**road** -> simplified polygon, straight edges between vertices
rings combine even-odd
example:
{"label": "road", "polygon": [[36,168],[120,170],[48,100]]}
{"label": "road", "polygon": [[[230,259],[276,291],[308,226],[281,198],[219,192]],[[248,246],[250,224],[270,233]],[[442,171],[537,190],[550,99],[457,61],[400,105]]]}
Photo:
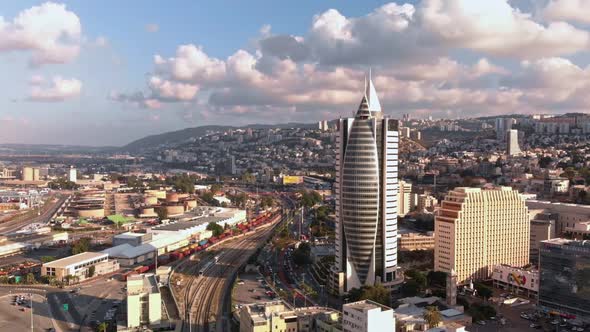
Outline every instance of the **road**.
{"label": "road", "polygon": [[230,316],[223,311],[223,303],[227,293],[231,291],[231,280],[240,267],[245,264],[250,256],[255,253],[256,249],[264,244],[264,240],[272,236],[273,224],[268,224],[257,228],[255,232],[247,234],[240,238],[234,239],[215,248],[218,253],[218,262],[199,276],[198,272],[205,262],[194,264],[178,274],[182,279],[182,287],[173,287],[179,306],[179,311],[185,322],[190,322],[183,326],[183,331],[220,331],[227,330],[225,319]]}
{"label": "road", "polygon": [[60,195],[55,202],[52,197],[41,209],[41,214],[31,218],[27,218],[23,220],[17,217],[17,219],[12,221],[8,221],[0,225],[0,234],[8,234],[13,233],[28,225],[36,223],[44,224],[48,223],[48,222],[53,215],[65,201],[68,196]]}

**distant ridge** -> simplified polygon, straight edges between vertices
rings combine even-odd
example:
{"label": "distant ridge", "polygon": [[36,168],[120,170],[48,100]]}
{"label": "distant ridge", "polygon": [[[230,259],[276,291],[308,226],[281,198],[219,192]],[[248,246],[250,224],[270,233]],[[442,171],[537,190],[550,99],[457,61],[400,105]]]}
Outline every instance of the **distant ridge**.
{"label": "distant ridge", "polygon": [[317,123],[287,123],[283,124],[276,124],[272,125],[260,124],[255,124],[238,127],[232,126],[211,125],[187,128],[176,131],[166,132],[161,134],[151,135],[134,141],[120,148],[125,151],[135,151],[149,147],[164,144],[169,144],[179,142],[190,139],[192,137],[199,137],[205,135],[207,131],[223,131],[231,129],[243,129],[250,128],[254,129],[277,128],[287,129],[288,128],[317,128]]}

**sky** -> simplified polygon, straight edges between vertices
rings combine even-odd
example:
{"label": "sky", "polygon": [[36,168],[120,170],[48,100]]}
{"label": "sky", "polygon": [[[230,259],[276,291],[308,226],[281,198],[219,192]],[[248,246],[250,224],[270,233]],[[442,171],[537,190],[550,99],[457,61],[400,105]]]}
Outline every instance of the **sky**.
{"label": "sky", "polygon": [[590,0],[429,0],[401,2],[365,1],[309,1],[285,2],[256,0],[248,1],[117,1],[113,0],[49,2],[0,0],[0,143],[91,145],[123,145],[147,135],[209,124],[244,125],[258,123],[310,122],[347,116],[355,111],[362,98],[364,79],[369,67],[385,113],[395,119],[408,112],[412,117],[457,118],[511,114],[585,112],[590,105]]}

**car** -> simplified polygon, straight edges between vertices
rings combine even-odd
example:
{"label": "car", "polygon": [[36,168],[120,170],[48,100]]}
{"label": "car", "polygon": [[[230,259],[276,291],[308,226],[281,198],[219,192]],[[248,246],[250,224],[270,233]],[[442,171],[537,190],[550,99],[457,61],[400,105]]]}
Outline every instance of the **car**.
{"label": "car", "polygon": [[555,320],[554,320],[550,322],[551,325],[555,325],[559,324],[559,321]]}
{"label": "car", "polygon": [[482,320],[476,322],[478,323],[476,324],[483,325],[481,326],[486,325],[486,322]]}
{"label": "car", "polygon": [[25,311],[27,310],[24,308],[20,308],[19,310],[24,312]]}
{"label": "car", "polygon": [[528,320],[529,318],[529,316],[523,313],[523,314],[520,315],[521,318]]}
{"label": "car", "polygon": [[240,285],[244,285],[245,284],[244,281],[238,281],[237,284]]}

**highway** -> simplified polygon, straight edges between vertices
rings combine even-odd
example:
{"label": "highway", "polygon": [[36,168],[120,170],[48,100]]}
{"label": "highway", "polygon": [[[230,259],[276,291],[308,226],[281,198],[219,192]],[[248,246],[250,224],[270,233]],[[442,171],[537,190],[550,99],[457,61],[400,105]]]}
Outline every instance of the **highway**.
{"label": "highway", "polygon": [[220,252],[218,262],[205,271],[203,276],[199,276],[198,272],[204,264],[194,264],[182,272],[182,287],[174,288],[179,307],[179,311],[184,321],[183,331],[197,332],[204,331],[220,331],[229,330],[229,326],[225,326],[223,311],[223,301],[227,292],[231,290],[231,283],[232,277],[242,265],[246,263],[250,256],[255,253],[256,249],[264,244],[265,240],[270,237],[276,224],[268,224],[260,227],[254,232],[216,247],[216,251]]}
{"label": "highway", "polygon": [[36,223],[46,224],[57,210],[61,207],[68,197],[60,194],[57,199],[53,198],[50,198],[41,209],[41,215],[36,215],[31,218],[25,218],[23,221],[21,216],[15,218],[15,220],[5,222],[0,225],[0,234],[4,234],[2,235],[13,233],[28,225]]}

